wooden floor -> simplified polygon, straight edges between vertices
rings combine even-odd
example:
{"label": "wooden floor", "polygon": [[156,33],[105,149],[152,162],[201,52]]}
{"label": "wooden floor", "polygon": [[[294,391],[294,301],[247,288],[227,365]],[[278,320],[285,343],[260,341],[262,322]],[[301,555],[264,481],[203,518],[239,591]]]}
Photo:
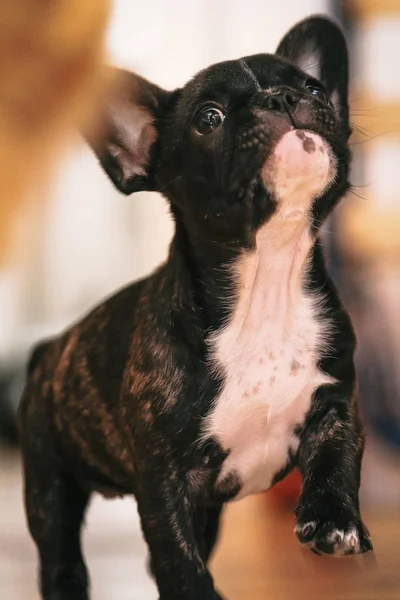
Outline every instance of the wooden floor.
{"label": "wooden floor", "polygon": [[[293,533],[294,521],[289,511],[281,513],[267,504],[266,497],[255,497],[230,505],[225,513],[222,536],[212,566],[217,586],[229,600],[400,600],[400,509],[395,513],[393,509],[377,510],[365,515],[375,546],[375,553],[359,558],[336,559],[321,558],[299,548]],[[145,570],[146,548],[141,536],[135,506],[132,500],[105,501],[97,497],[93,502],[88,516],[84,542],[86,555],[92,578],[92,600],[156,600],[157,593]],[[35,581],[36,561],[34,548],[26,531],[21,499],[21,482],[18,456],[0,451],[0,576],[0,600],[38,600]]]}
{"label": "wooden floor", "polygon": [[294,521],[290,514],[279,514],[269,511],[264,498],[251,498],[230,507],[226,516],[225,529],[219,549],[214,561],[215,580],[230,600],[296,600],[400,600],[400,515],[365,515],[375,546],[375,552],[356,558],[335,559],[317,556],[309,551],[300,549],[293,533]]}

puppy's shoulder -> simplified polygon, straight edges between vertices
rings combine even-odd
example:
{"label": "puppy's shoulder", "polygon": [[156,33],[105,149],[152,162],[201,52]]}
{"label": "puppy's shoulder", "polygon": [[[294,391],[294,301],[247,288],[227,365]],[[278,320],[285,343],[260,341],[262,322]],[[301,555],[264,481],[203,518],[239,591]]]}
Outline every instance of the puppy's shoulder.
{"label": "puppy's shoulder", "polygon": [[84,355],[103,355],[104,361],[109,352],[118,353],[119,347],[128,345],[133,328],[134,317],[136,308],[147,280],[143,279],[125,287],[103,301],[82,318],[57,336],[40,341],[32,348],[27,368],[27,377],[31,378],[34,372],[45,371],[55,369],[60,360],[67,354],[72,358]]}

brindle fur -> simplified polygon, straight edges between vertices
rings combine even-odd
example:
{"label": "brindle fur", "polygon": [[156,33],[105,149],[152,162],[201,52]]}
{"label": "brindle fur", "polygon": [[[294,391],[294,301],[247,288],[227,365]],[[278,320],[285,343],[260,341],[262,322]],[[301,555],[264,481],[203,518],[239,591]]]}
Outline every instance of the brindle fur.
{"label": "brindle fur", "polygon": [[[41,344],[32,356],[20,410],[20,420],[25,477],[25,496],[29,528],[39,550],[41,591],[46,600],[87,600],[88,578],[81,551],[80,534],[82,520],[92,491],[109,496],[129,494],[136,496],[144,535],[151,552],[151,565],[162,600],[215,600],[218,596],[206,564],[216,541],[222,504],[237,495],[242,483],[235,472],[215,486],[226,453],[213,438],[201,442],[201,426],[223,384],[223,374],[209,364],[208,337],[223,326],[230,314],[237,291],[227,266],[254,244],[254,232],[275,210],[260,182],[258,172],[273,144],[288,125],[287,116],[274,113],[251,97],[236,119],[243,119],[249,102],[255,105],[251,120],[243,124],[242,133],[221,155],[189,154],[185,143],[176,144],[176,138],[187,126],[187,118],[206,89],[223,88],[239,100],[253,82],[237,60],[207,69],[184,88],[169,94],[130,74],[135,104],[139,105],[145,140],[157,140],[150,149],[135,152],[135,169],[128,171],[126,139],[113,138],[122,148],[122,156],[109,153],[106,146],[95,146],[103,165],[118,188],[127,193],[140,189],[159,189],[168,198],[177,227],[167,262],[148,278],[130,285],[102,304],[59,338]],[[304,542],[317,539],[316,548],[327,553],[334,551],[329,532],[354,525],[359,532],[362,552],[371,547],[360,518],[358,499],[363,436],[357,409],[353,357],[355,342],[351,324],[326,271],[318,235],[311,256],[310,292],[325,295],[324,312],[334,325],[329,351],[321,360],[320,368],[337,382],[317,389],[307,418],[293,432],[301,440],[297,454],[289,453],[287,466],[274,477],[276,482],[297,464],[304,476],[303,488],[297,509],[298,535]],[[302,88],[306,76],[285,60],[265,55],[246,59],[246,64],[270,85],[278,84],[305,98],[305,107],[296,116],[301,127],[315,130],[326,137],[339,158],[336,181],[314,207],[312,229],[316,234],[320,224],[348,188],[347,56],[342,36],[331,23],[317,18],[302,23],[287,36],[277,52],[295,63],[304,39],[314,41],[322,61],[321,78],[329,91],[340,90],[336,117],[332,106],[310,97]],[[293,363],[292,378],[302,366]],[[249,177],[249,163],[255,167]],[[232,160],[237,162],[232,176]]]}

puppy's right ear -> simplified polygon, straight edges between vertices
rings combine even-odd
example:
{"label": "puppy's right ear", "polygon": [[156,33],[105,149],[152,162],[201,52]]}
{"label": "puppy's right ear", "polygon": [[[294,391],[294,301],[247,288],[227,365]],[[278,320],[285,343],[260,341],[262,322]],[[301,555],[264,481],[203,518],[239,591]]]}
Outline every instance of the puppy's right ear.
{"label": "puppy's right ear", "polygon": [[156,189],[155,181],[154,148],[158,136],[157,123],[164,111],[169,98],[170,93],[149,82],[136,74],[127,71],[116,69],[111,69],[111,90],[108,90],[100,109],[100,119],[95,132],[82,132],[85,138],[96,154],[102,166],[118,190],[127,195],[137,191],[145,190],[150,191]]}
{"label": "puppy's right ear", "polygon": [[307,18],[296,25],[284,36],[279,45],[276,53],[292,62],[312,77],[320,81],[324,86],[343,125],[350,131],[348,121],[349,114],[348,99],[348,54],[346,41],[340,28],[332,20],[319,15]]}

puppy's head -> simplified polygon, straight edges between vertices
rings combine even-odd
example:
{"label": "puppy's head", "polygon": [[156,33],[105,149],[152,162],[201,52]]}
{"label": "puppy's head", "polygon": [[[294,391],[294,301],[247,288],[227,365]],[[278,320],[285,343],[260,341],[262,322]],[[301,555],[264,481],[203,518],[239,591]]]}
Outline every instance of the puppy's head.
{"label": "puppy's head", "polygon": [[181,89],[167,92],[131,73],[121,72],[119,89],[111,95],[104,109],[104,136],[92,144],[104,168],[118,189],[126,194],[141,190],[159,190],[168,198],[175,218],[189,228],[213,239],[228,243],[249,244],[259,226],[279,210],[285,219],[298,219],[305,215],[315,229],[347,189],[349,156],[348,139],[350,132],[348,121],[348,61],[345,40],[336,25],[324,18],[313,17],[295,26],[282,40],[275,55],[261,54],[217,64],[202,71]]}

